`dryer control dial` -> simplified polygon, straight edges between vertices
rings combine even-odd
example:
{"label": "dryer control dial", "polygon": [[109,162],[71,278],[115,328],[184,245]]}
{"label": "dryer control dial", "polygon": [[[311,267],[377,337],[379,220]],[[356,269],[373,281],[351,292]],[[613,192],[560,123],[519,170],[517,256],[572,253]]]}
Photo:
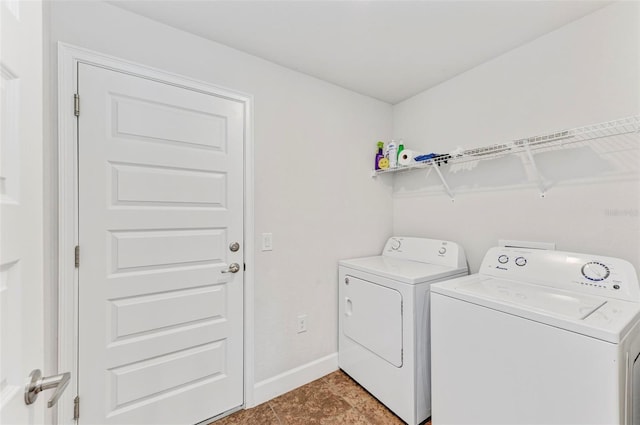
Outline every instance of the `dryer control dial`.
{"label": "dryer control dial", "polygon": [[447,251],[445,247],[441,247],[438,252],[440,255],[444,255],[446,252]]}
{"label": "dryer control dial", "polygon": [[596,261],[592,261],[583,265],[581,271],[583,276],[589,280],[594,281],[602,281],[606,279],[610,276],[610,271],[609,267],[602,263]]}
{"label": "dryer control dial", "polygon": [[393,250],[397,250],[399,249],[401,245],[401,241],[397,239],[393,238],[392,237],[391,244],[391,249]]}
{"label": "dryer control dial", "polygon": [[509,261],[509,257],[508,256],[503,254],[498,257],[498,262],[502,264],[504,264],[508,262]]}

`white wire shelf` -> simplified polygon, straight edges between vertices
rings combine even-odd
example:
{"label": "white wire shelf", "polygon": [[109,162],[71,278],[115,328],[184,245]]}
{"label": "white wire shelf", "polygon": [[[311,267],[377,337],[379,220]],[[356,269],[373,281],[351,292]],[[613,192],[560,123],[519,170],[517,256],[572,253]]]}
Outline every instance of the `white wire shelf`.
{"label": "white wire shelf", "polygon": [[620,155],[624,156],[624,150],[631,148],[637,149],[640,144],[640,116],[633,116],[612,121],[559,131],[503,143],[469,149],[404,166],[400,165],[396,168],[372,171],[372,177],[380,175],[420,169],[428,169],[428,173],[435,170],[449,196],[453,200],[454,196],[445,179],[440,169],[446,165],[449,171],[471,170],[481,161],[517,154],[528,160],[534,171],[542,198],[547,188],[542,177],[537,170],[534,153],[556,150],[580,146],[589,143],[606,139],[616,143],[607,143],[615,150],[610,152],[601,149],[600,155],[620,162]]}
{"label": "white wire shelf", "polygon": [[409,165],[382,170],[372,170],[372,176],[426,168],[442,165],[458,166],[482,160],[493,159],[513,154],[521,153],[547,151],[562,148],[575,143],[588,142],[600,139],[640,132],[640,116],[633,116],[612,121],[566,130],[559,131],[509,142],[464,150],[461,154],[456,156],[446,155]]}

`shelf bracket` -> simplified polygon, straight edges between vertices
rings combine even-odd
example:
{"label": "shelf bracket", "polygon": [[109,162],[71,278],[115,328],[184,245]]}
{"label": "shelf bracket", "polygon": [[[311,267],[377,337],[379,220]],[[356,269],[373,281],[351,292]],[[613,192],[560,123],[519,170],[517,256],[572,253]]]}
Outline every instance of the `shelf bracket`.
{"label": "shelf bracket", "polygon": [[446,181],[438,165],[432,163],[432,169],[435,169],[443,185],[445,190],[453,202],[454,201],[455,201],[454,195]]}
{"label": "shelf bracket", "polygon": [[527,144],[525,147],[525,151],[529,160],[535,176],[535,180],[540,192],[540,197],[545,197],[546,191],[547,189],[544,183],[543,177],[538,170],[537,165],[533,156],[529,145]]}

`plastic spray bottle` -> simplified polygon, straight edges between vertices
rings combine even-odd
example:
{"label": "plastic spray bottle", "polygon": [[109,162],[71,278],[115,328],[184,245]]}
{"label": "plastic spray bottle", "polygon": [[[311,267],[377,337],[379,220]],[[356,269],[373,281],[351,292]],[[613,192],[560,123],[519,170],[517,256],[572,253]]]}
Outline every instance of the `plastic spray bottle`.
{"label": "plastic spray bottle", "polygon": [[381,168],[380,167],[379,163],[380,159],[384,158],[383,150],[384,144],[382,141],[378,141],[377,144],[378,149],[377,153],[375,157],[375,170],[379,170]]}

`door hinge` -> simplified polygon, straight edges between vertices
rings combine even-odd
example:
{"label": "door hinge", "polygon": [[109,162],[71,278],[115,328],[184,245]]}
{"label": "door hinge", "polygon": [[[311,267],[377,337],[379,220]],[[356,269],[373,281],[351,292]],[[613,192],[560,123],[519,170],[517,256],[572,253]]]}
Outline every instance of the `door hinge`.
{"label": "door hinge", "polygon": [[74,399],[74,414],[73,419],[75,420],[79,419],[80,409],[80,401],[79,396],[76,396]]}
{"label": "door hinge", "polygon": [[79,96],[78,94],[74,94],[74,114],[77,118],[80,114],[80,103]]}
{"label": "door hinge", "polygon": [[78,268],[80,263],[80,253],[79,246],[75,246],[75,253],[74,251],[75,259],[75,267]]}
{"label": "door hinge", "polygon": [[246,263],[243,263],[243,271],[246,271]]}

